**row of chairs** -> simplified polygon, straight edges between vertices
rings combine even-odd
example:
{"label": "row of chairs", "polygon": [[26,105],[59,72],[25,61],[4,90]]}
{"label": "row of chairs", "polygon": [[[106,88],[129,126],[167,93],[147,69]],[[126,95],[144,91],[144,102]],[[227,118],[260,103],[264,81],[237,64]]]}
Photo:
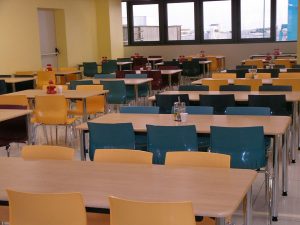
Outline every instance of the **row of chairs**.
{"label": "row of chairs", "polygon": [[[247,59],[246,61],[245,59],[244,65],[252,66],[256,66],[258,68],[264,68],[265,66],[264,61],[261,59]],[[275,59],[274,61],[273,59],[273,64],[277,65],[281,65],[285,68],[292,68],[292,64],[290,60],[288,59]]]}
{"label": "row of chairs", "polygon": [[[245,78],[245,74],[249,72],[250,71],[248,70],[253,68],[251,66],[247,66],[241,65],[243,66],[236,66],[236,69],[228,69],[227,68],[226,73],[235,73],[237,78]],[[260,73],[271,73],[271,77],[274,78],[278,78],[280,71],[281,73],[280,68],[266,69],[262,69],[258,68],[257,71],[258,75]],[[300,72],[300,68],[289,68],[285,70],[287,71],[285,72],[291,73],[289,72],[296,73]],[[256,70],[256,67],[255,68]]]}
{"label": "row of chairs", "polygon": [[[261,72],[253,74],[248,72],[249,73],[245,73],[245,78],[266,79],[271,79],[273,74],[265,72]],[[212,78],[215,79],[235,79],[237,78],[237,74],[235,73],[231,73],[227,72],[225,73],[212,73]],[[282,79],[291,78],[300,78],[300,73],[298,72],[284,72],[286,73],[281,72],[278,74],[278,78],[284,78]]]}

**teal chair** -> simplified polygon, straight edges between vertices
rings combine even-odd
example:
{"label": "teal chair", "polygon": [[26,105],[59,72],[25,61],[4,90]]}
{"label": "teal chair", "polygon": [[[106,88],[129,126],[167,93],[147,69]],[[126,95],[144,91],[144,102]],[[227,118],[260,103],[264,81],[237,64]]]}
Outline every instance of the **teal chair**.
{"label": "teal chair", "polygon": [[201,69],[199,62],[194,60],[192,61],[184,61],[182,64],[182,76],[184,77],[191,78],[195,78],[199,77],[202,72]]}
{"label": "teal chair", "polygon": [[72,90],[76,90],[76,87],[79,85],[93,85],[93,81],[91,80],[72,80],[74,81],[70,81],[69,89]]}
{"label": "teal chair", "polygon": [[220,91],[251,91],[251,87],[248,85],[221,85],[220,87]]}
{"label": "teal chair", "polygon": [[100,84],[101,83],[104,87],[104,90],[108,90],[109,92],[107,95],[107,103],[110,104],[125,104],[127,103],[126,94],[126,89],[124,81],[122,80],[111,81],[101,80]]}
{"label": "teal chair", "polygon": [[198,151],[198,147],[197,138],[196,128],[194,125],[184,126],[161,126],[147,125],[147,150],[153,153],[153,164],[164,164],[165,160],[166,152],[171,151]]}
{"label": "teal chair", "polygon": [[105,123],[94,123],[88,122],[89,134],[89,154],[90,160],[94,160],[94,154],[96,149],[135,149],[135,139],[133,127],[131,123],[103,124]]}
{"label": "teal chair", "polygon": [[115,79],[116,78],[116,74],[96,74],[94,77],[94,78],[99,79]]}
{"label": "teal chair", "polygon": [[181,85],[178,90],[181,91],[209,91],[209,87],[205,85]]}
{"label": "teal chair", "polygon": [[106,60],[108,61],[103,61],[102,64],[102,74],[107,74],[114,73],[118,70],[117,61],[115,60]]}
{"label": "teal chair", "polygon": [[[138,86],[138,97],[147,97],[149,92],[149,88],[148,84],[142,84]],[[134,79],[141,78],[145,79],[147,78],[147,74],[125,74],[125,78],[128,79]],[[128,86],[130,85],[126,86],[127,96],[130,99],[135,99],[135,95],[134,86]]]}
{"label": "teal chair", "polygon": [[[121,106],[120,109],[120,113],[125,113],[129,114],[133,113],[142,114],[158,114],[159,112],[159,107],[149,106]],[[135,135],[135,139],[136,149],[143,150],[147,151],[147,134],[144,132],[136,132]]]}
{"label": "teal chair", "polygon": [[185,102],[186,106],[189,106],[189,95],[187,94],[157,94],[155,95],[156,103],[156,104],[160,109],[159,113],[162,114],[170,114],[172,113],[172,109],[174,105],[174,102],[178,102],[178,100],[179,98],[181,102]]}
{"label": "teal chair", "polygon": [[84,76],[89,77],[94,77],[94,75],[98,73],[98,66],[96,62],[83,62],[83,70]]}
{"label": "teal chair", "polygon": [[212,115],[213,113],[213,107],[209,106],[186,106],[186,112],[189,114],[207,115]]}

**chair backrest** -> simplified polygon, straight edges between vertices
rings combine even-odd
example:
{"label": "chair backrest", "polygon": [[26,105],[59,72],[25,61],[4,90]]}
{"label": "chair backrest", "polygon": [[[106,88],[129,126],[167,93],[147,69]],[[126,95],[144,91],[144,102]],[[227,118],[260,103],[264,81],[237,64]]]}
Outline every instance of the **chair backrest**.
{"label": "chair backrest", "polygon": [[248,69],[230,69],[225,71],[228,73],[234,73],[236,74],[236,78],[245,78],[245,75],[248,71]]}
{"label": "chair backrest", "polygon": [[41,123],[51,125],[61,125],[66,123],[67,119],[67,102],[64,96],[60,95],[54,95],[52,96],[36,96],[35,99],[35,117],[38,123]]}
{"label": "chair backrest", "polygon": [[44,85],[48,85],[48,84],[51,79],[54,85],[56,83],[56,79],[55,72],[53,71],[38,71],[37,74],[36,86],[38,89],[42,89],[43,84]]}
{"label": "chair backrest", "polygon": [[291,68],[300,68],[300,64],[295,64],[291,66],[293,67]]}
{"label": "chair backrest", "polygon": [[166,156],[165,165],[172,166],[191,166],[204,167],[225,168],[230,168],[230,155],[221,154],[208,152],[167,152]]}
{"label": "chair backrest", "polygon": [[109,93],[107,95],[107,100],[108,104],[122,104],[126,103],[126,88],[124,80],[109,81],[101,80],[100,82],[104,87],[104,89],[109,91]]}
{"label": "chair backrest", "polygon": [[150,71],[142,71],[142,73],[147,73],[147,77],[153,79],[151,83],[152,89],[153,90],[159,90],[165,87],[166,85],[163,84],[161,72],[160,70],[152,70]]}
{"label": "chair backrest", "polygon": [[252,60],[250,59],[247,60],[246,59],[244,65],[252,66],[256,66],[258,68],[264,68],[264,65],[263,60],[255,59]]}
{"label": "chair backrest", "polygon": [[209,106],[186,106],[186,112],[189,114],[207,115],[212,115],[213,113],[213,107]]}
{"label": "chair backrest", "polygon": [[96,149],[94,157],[94,161],[96,162],[113,163],[119,163],[138,164],[152,164],[152,160],[153,154],[150,152],[128,149]]}
{"label": "chair backrest", "polygon": [[236,73],[212,73],[212,78],[215,79],[235,79],[236,77]]}
{"label": "chair backrest", "polygon": [[254,69],[258,67],[255,65],[236,65],[236,69],[238,70],[242,69],[243,70]]}
{"label": "chair backrest", "polygon": [[192,204],[191,202],[141,202],[121,199],[114,197],[109,197],[110,205],[110,225],[122,225],[126,224],[135,225],[172,225],[196,225]]}
{"label": "chair backrest", "polygon": [[117,62],[116,60],[105,60],[107,61],[103,61],[102,64],[102,73],[105,74],[115,73],[118,69]]}
{"label": "chair backrest", "polygon": [[60,146],[39,145],[27,145],[22,148],[21,154],[23,159],[28,160],[39,160],[43,159],[50,160],[72,160],[74,157],[74,149],[66,147]]}
{"label": "chair backrest", "polygon": [[287,72],[300,72],[300,68],[287,68]]}
{"label": "chair backrest", "polygon": [[182,75],[185,76],[192,77],[199,76],[201,72],[200,70],[200,66],[199,61],[186,61],[182,62],[182,70],[183,68]]}
{"label": "chair backrest", "polygon": [[158,114],[159,112],[159,107],[151,106],[121,106],[120,109],[120,113],[128,113],[145,114]]}
{"label": "chair backrest", "polygon": [[292,86],[292,91],[300,91],[300,79],[296,79],[289,78],[285,79],[273,79],[272,81],[272,85],[277,86],[277,85],[282,86],[282,85],[285,86]]}
{"label": "chair backrest", "polygon": [[190,95],[186,94],[170,95],[158,94],[155,96],[156,100],[156,105],[160,108],[159,113],[162,114],[169,114],[171,113],[174,102],[178,102],[178,98],[179,100],[179,97],[181,102],[185,102],[186,106],[190,105],[189,104],[189,96]]}
{"label": "chair backrest", "polygon": [[57,70],[60,71],[69,72],[73,72],[79,70],[75,67],[61,67]]}
{"label": "chair backrest", "polygon": [[12,225],[23,225],[27,224],[34,225],[49,225],[60,224],[87,225],[86,212],[83,199],[81,193],[30,193],[18,192],[11,190],[7,190],[8,197],[9,201],[9,223]]}
{"label": "chair backrest", "polygon": [[263,116],[264,115],[268,116],[271,115],[271,109],[268,107],[227,107],[225,113],[227,115],[259,115]]}
{"label": "chair backrest", "polygon": [[272,115],[289,115],[287,108],[286,96],[284,95],[249,95],[248,98],[249,106],[258,107],[269,107]]}
{"label": "chair backrest", "polygon": [[285,73],[279,73],[279,78],[290,79],[288,78],[299,79],[300,77],[300,72],[289,72]]}
{"label": "chair backrest", "polygon": [[275,59],[274,62],[275,65],[284,65],[286,69],[287,68],[291,68],[292,66],[291,61],[288,59]]}
{"label": "chair backrest", "polygon": [[133,79],[140,78],[147,78],[147,74],[125,74],[125,78]]}
{"label": "chair backrest", "polygon": [[161,126],[147,125],[147,150],[153,153],[153,163],[158,164],[164,164],[166,152],[171,151],[198,151],[198,147],[197,138],[196,128],[194,125],[182,126]]}
{"label": "chair backrest", "polygon": [[84,76],[90,77],[94,77],[94,75],[98,73],[98,66],[96,62],[84,62],[83,65],[83,70]]}
{"label": "chair backrest", "polygon": [[218,65],[217,58],[214,56],[208,56],[206,57],[208,61],[211,61],[210,66],[210,70],[213,71],[218,71],[219,67],[218,69]]}
{"label": "chair backrest", "polygon": [[226,94],[222,95],[200,95],[200,106],[210,106],[214,108],[214,114],[218,114],[223,115],[225,112],[226,108],[231,106],[235,106],[235,101],[234,94]]}
{"label": "chair backrest", "polygon": [[148,62],[147,58],[142,57],[136,58],[137,57],[133,58],[133,68],[137,68],[144,67]]}
{"label": "chair backrest", "polygon": [[[180,64],[179,61],[174,60],[172,61],[164,61],[164,65],[162,65],[170,68],[171,68],[171,67],[175,69],[179,69],[180,68]],[[160,69],[160,66],[159,67]]]}
{"label": "chair backrest", "polygon": [[69,89],[72,90],[76,90],[76,86],[79,85],[93,85],[93,81],[91,80],[73,80],[69,82],[71,83],[70,84]]}
{"label": "chair backrest", "polygon": [[0,105],[16,105],[23,106],[27,108],[29,107],[27,96],[23,95],[0,95]]}
{"label": "chair backrest", "polygon": [[209,91],[209,87],[204,85],[180,85],[178,90],[181,91]]}
{"label": "chair backrest", "polygon": [[273,78],[277,78],[280,71],[280,69],[276,68],[272,68],[274,69],[257,69],[257,73],[259,74],[260,73],[271,73],[271,77]]}
{"label": "chair backrest", "polygon": [[0,80],[0,95],[8,93],[7,92],[7,88],[5,80]]}
{"label": "chair backrest", "polygon": [[203,79],[202,81],[202,85],[205,85],[209,87],[209,91],[219,91],[221,85],[228,85],[228,81],[227,79],[225,80],[217,80]]}
{"label": "chair backrest", "polygon": [[94,123],[88,122],[89,134],[90,139],[89,140],[90,145],[89,154],[91,160],[95,159],[94,158],[94,154],[96,149],[135,149],[135,139],[133,127],[131,123],[118,123],[114,124]]}
{"label": "chair backrest", "polygon": [[235,85],[249,85],[251,87],[251,91],[257,91],[259,90],[259,86],[263,85],[262,84],[262,80],[260,79],[235,79],[234,82]]}
{"label": "chair backrest", "polygon": [[247,85],[221,85],[220,87],[220,91],[251,91],[251,86]]}
{"label": "chair backrest", "polygon": [[116,78],[116,74],[95,74],[94,78],[99,79],[115,79]]}
{"label": "chair backrest", "polygon": [[211,146],[211,152],[226,154],[231,156],[231,168],[254,169],[258,169],[264,167],[266,164],[266,157],[264,136],[264,132],[263,127],[219,127],[211,126],[210,138]]}
{"label": "chair backrest", "polygon": [[[271,73],[257,73],[254,75],[255,77],[255,79],[270,79],[271,77]],[[245,78],[253,78],[253,75],[252,73],[246,73],[245,76]]]}
{"label": "chair backrest", "polygon": [[292,90],[292,86],[286,86],[282,85],[282,86],[277,85],[279,86],[269,85],[263,85],[259,87],[259,91],[287,91],[291,92]]}

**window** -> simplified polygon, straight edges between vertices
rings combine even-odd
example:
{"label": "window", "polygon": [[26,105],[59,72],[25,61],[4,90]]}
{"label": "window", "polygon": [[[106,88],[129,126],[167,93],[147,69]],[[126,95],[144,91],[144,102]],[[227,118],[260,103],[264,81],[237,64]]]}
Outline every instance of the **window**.
{"label": "window", "polygon": [[267,38],[271,38],[271,0],[241,0],[241,38],[244,39]]}
{"label": "window", "polygon": [[277,0],[277,10],[276,15],[277,13],[276,24],[276,40],[279,41],[295,41],[297,40],[298,24],[298,0]]}
{"label": "window", "polygon": [[126,2],[122,2],[122,19],[123,35],[123,43],[124,45],[128,45],[128,32],[127,17],[127,4]]}
{"label": "window", "polygon": [[185,40],[195,40],[195,23],[194,6],[194,2],[185,2],[183,3],[168,3],[167,5],[168,23],[168,40],[170,41]]}
{"label": "window", "polygon": [[225,0],[221,1],[204,1],[203,4],[203,14],[204,40],[223,39],[232,39],[232,27],[231,4],[231,0]]}
{"label": "window", "polygon": [[145,4],[141,5],[133,5],[133,14],[134,36],[134,42],[160,41],[159,30],[160,30],[159,25],[159,5],[157,4]]}

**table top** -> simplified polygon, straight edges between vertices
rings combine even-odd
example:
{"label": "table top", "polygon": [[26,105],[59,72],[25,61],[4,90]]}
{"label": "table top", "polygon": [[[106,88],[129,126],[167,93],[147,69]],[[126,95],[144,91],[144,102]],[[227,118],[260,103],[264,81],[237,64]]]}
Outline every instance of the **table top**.
{"label": "table top", "polygon": [[113,81],[124,80],[125,85],[138,85],[147,83],[152,81],[154,79],[152,78],[113,78],[109,79],[111,78],[105,79],[96,79],[98,78],[88,79],[88,78],[84,80],[92,80],[94,84],[100,84],[101,80],[104,81]]}
{"label": "table top", "polygon": [[20,77],[18,78],[0,78],[0,79],[5,80],[6,83],[18,83],[22,82],[31,81],[35,80],[37,78],[29,77],[25,78],[27,77],[22,78]]}
{"label": "table top", "polygon": [[164,75],[172,75],[182,72],[182,70],[181,69],[178,69],[174,70],[161,70],[161,74]]}
{"label": "table top", "polygon": [[134,62],[117,62],[118,67],[119,66],[132,64]]}
{"label": "table top", "polygon": [[[237,78],[233,79],[223,78],[218,79],[214,78],[203,78],[192,82],[193,85],[202,85],[202,81],[205,80],[228,80],[228,84],[234,84],[234,80],[247,80],[250,78]],[[262,80],[262,84],[272,84],[272,82],[273,78],[269,78],[271,79],[259,79]]]}
{"label": "table top", "polygon": [[75,70],[77,71],[55,71],[55,74],[58,76],[62,76],[72,74],[80,74],[83,72],[79,70]]}
{"label": "table top", "polygon": [[1,122],[11,119],[22,116],[29,114],[33,111],[29,110],[17,110],[5,109],[1,109],[0,112],[0,122]]}
{"label": "table top", "polygon": [[208,64],[212,63],[212,61],[207,60],[205,61],[199,61],[199,64],[205,64],[203,65]]}
{"label": "table top", "polygon": [[163,60],[163,58],[161,57],[153,58],[155,57],[151,58],[147,58],[148,61],[154,61]]}
{"label": "table top", "polygon": [[[89,122],[100,123],[133,123],[133,129],[138,132],[146,132],[146,124],[165,126],[195,125],[197,133],[201,133],[210,134],[210,126],[240,127],[257,126],[263,126],[266,135],[271,135],[284,134],[288,127],[291,122],[291,118],[287,116],[267,116],[257,116],[217,115],[188,115],[187,122],[180,122],[174,121],[174,114],[127,114],[113,113],[111,114],[107,114],[92,120]],[[87,123],[84,123],[76,127],[79,129],[88,130]]]}
{"label": "table top", "polygon": [[[300,101],[300,92],[293,91],[291,92],[286,92],[258,91],[231,91],[233,92],[227,91],[166,91],[164,92],[159,93],[162,94],[188,94],[189,96],[189,100],[192,101],[199,101],[199,96],[200,94],[207,95],[212,94],[210,95],[229,94],[234,94],[236,102],[237,101],[244,102],[248,101],[248,96],[251,95],[285,95],[288,102],[293,102]],[[148,98],[151,101],[155,101],[155,96],[152,96]]]}
{"label": "table top", "polygon": [[[270,60],[262,59],[248,59],[251,60],[262,60],[264,64],[265,63],[269,63]],[[298,60],[294,58],[288,58],[285,60],[289,60],[291,62],[295,62]],[[245,63],[246,60],[242,60],[241,63]]]}
{"label": "table top", "polygon": [[45,90],[35,89],[27,89],[29,90],[25,90],[7,94],[8,95],[25,95],[28,97],[26,98],[32,99],[36,97],[34,96],[51,96],[62,95],[66,97],[64,98],[71,99],[83,99],[89,97],[106,94],[109,91],[105,90],[101,91],[89,90],[80,90],[82,91],[74,90],[64,90],[62,94],[47,94]]}
{"label": "table top", "polygon": [[226,217],[232,215],[237,209],[257,175],[255,171],[250,170],[232,169],[209,168],[193,167],[176,167],[157,165],[119,164],[114,164],[79,161],[57,161],[53,160],[33,161],[25,161],[19,158],[0,158],[0,200],[7,201],[7,196],[6,191],[7,188],[19,191],[47,193],[80,192],[83,196],[86,207],[107,209],[109,206],[108,196],[113,196],[141,201],[151,201],[155,202],[166,201],[192,201],[195,214],[199,216],[222,217]]}

